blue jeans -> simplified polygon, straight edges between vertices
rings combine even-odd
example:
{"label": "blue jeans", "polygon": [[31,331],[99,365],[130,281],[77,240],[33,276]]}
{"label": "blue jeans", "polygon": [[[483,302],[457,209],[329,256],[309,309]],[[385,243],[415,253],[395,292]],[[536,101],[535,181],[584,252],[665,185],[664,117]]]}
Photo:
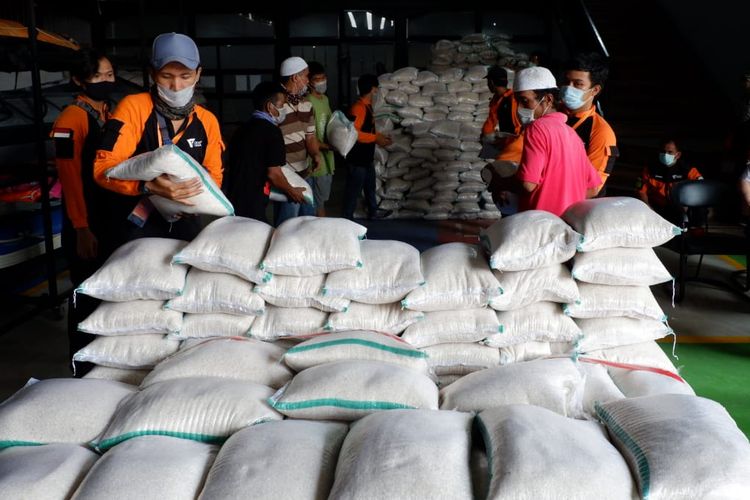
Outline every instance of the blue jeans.
{"label": "blue jeans", "polygon": [[347,164],[347,175],[344,202],[344,218],[352,219],[355,211],[358,197],[364,188],[364,194],[368,215],[373,218],[377,211],[376,190],[375,185],[376,175],[374,166],[372,163],[368,165],[359,165]]}
{"label": "blue jeans", "polygon": [[274,226],[277,227],[286,220],[299,216],[305,216],[309,215],[314,216],[316,212],[314,205],[305,203],[301,204],[289,202],[273,202]]}

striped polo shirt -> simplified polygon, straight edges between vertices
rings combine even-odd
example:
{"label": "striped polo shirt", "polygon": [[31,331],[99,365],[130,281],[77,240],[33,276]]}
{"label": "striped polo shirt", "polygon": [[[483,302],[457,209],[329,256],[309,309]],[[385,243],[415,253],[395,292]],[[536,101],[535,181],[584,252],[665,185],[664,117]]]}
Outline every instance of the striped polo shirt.
{"label": "striped polo shirt", "polygon": [[315,134],[315,121],[312,104],[308,99],[304,99],[296,107],[287,102],[284,107],[287,113],[285,120],[281,123],[280,128],[283,135],[286,153],[286,161],[297,172],[304,170],[307,166],[307,153],[305,139],[307,135]]}

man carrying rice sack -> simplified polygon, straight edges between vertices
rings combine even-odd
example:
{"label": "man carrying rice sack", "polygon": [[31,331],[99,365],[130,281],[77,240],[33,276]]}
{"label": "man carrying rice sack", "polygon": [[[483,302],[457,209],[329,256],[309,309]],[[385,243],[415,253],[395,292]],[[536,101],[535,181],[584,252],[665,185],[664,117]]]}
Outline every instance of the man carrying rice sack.
{"label": "man carrying rice sack", "polygon": [[202,181],[198,177],[183,181],[174,181],[166,173],[147,181],[115,179],[107,176],[109,171],[130,158],[172,144],[191,157],[205,169],[218,187],[222,181],[222,164],[221,155],[224,148],[217,119],[211,112],[196,103],[194,91],[201,74],[199,51],[192,39],[180,33],[165,33],[156,37],[153,44],[151,64],[151,74],[154,84],[148,92],[127,96],[119,103],[110,120],[106,123],[102,140],[94,164],[94,179],[102,186],[120,195],[106,207],[107,234],[102,235],[103,243],[112,250],[124,243],[140,237],[167,237],[190,240],[202,230],[199,218],[190,216],[171,222],[156,214],[147,199],[147,195],[156,195],[189,206],[188,199],[202,193]]}

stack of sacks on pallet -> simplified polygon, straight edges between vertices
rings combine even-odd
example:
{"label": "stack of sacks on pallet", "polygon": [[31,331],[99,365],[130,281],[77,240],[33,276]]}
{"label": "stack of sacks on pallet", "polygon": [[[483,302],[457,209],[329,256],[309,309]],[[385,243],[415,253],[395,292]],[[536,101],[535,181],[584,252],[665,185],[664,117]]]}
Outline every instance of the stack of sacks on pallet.
{"label": "stack of sacks on pallet", "polygon": [[507,34],[498,34],[491,37],[482,33],[475,33],[463,37],[460,41],[442,40],[438,41],[432,48],[431,70],[437,72],[453,67],[466,68],[479,64],[488,65],[495,65],[514,67],[525,67],[529,65],[529,59],[528,54],[517,52],[511,46],[511,36]]}

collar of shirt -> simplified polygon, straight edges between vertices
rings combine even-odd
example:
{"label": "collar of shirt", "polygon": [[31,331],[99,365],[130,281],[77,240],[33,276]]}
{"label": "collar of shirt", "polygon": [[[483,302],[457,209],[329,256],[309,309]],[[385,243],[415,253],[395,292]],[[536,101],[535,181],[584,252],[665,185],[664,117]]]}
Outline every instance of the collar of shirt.
{"label": "collar of shirt", "polygon": [[265,120],[273,124],[273,125],[277,125],[277,123],[275,119],[268,113],[264,111],[261,111],[257,110],[253,112],[251,116],[254,117]]}

